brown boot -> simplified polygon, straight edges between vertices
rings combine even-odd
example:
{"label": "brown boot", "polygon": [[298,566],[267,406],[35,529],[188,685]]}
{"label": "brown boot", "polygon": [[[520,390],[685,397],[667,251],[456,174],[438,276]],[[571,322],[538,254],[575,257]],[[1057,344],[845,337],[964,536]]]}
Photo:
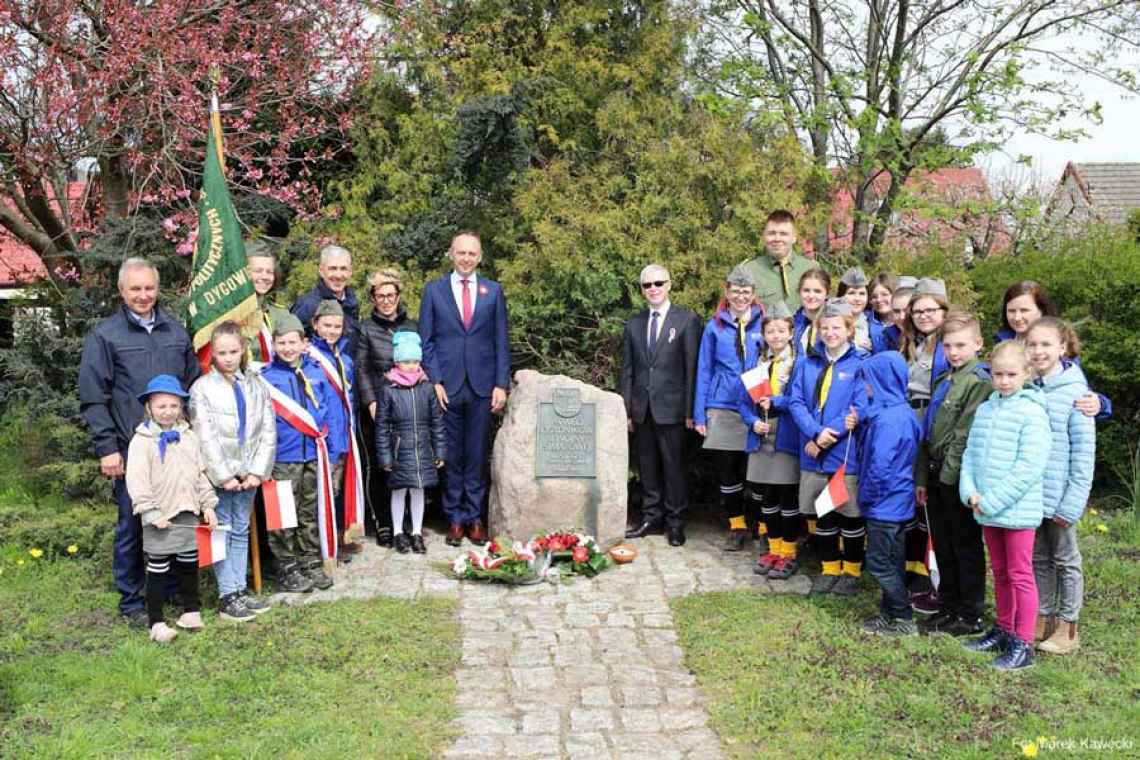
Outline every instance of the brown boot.
{"label": "brown boot", "polygon": [[1040,643],[1036,648],[1043,652],[1062,655],[1075,652],[1079,647],[1078,623],[1061,620],[1057,624],[1056,629],[1050,637]]}
{"label": "brown boot", "polygon": [[1037,615],[1034,639],[1035,644],[1039,643],[1049,638],[1055,632],[1057,625],[1057,620],[1055,616],[1051,615]]}

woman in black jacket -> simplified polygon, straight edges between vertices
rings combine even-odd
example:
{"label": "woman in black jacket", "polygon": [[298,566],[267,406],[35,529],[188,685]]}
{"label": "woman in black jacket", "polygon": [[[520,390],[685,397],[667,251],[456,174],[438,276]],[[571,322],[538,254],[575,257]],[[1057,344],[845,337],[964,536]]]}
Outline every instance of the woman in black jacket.
{"label": "woman in black jacket", "polygon": [[[405,553],[410,549],[417,553],[425,553],[422,531],[424,508],[424,489],[438,485],[437,471],[444,463],[444,440],[443,415],[432,385],[421,368],[422,353],[419,334],[401,331],[394,336],[394,366],[385,376],[385,383],[378,397],[376,423],[376,439],[377,461],[388,474],[388,484],[391,490],[390,506],[392,525],[401,528],[395,535],[394,545],[398,552]],[[410,537],[403,531],[405,504],[409,496],[411,501],[412,532]]]}
{"label": "woman in black jacket", "polygon": [[370,318],[360,323],[355,356],[355,368],[357,396],[363,413],[358,415],[370,467],[368,482],[368,495],[378,544],[383,547],[392,547],[392,527],[388,508],[389,490],[384,472],[377,465],[374,449],[375,437],[374,421],[379,391],[386,382],[384,376],[393,366],[393,336],[400,331],[418,332],[417,322],[408,317],[406,308],[401,298],[402,280],[399,272],[390,268],[373,273],[368,279],[373,310]]}

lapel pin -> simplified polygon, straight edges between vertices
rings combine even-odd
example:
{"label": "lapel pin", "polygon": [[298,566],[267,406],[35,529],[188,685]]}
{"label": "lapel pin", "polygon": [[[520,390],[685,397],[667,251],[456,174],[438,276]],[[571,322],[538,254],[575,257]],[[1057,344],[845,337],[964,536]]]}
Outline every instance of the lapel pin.
{"label": "lapel pin", "polygon": [[668,339],[668,343],[672,343],[675,337],[676,333],[676,328],[671,327],[669,332]]}

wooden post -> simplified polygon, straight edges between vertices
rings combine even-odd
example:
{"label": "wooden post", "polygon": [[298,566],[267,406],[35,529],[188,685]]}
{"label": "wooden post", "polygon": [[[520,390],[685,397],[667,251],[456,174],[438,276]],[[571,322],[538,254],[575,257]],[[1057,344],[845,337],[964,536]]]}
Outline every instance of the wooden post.
{"label": "wooden post", "polygon": [[249,533],[250,539],[249,543],[251,554],[251,563],[253,574],[253,585],[255,593],[260,593],[262,588],[262,578],[260,564],[260,555],[258,533],[257,503],[261,500],[256,498],[251,506],[250,525]]}

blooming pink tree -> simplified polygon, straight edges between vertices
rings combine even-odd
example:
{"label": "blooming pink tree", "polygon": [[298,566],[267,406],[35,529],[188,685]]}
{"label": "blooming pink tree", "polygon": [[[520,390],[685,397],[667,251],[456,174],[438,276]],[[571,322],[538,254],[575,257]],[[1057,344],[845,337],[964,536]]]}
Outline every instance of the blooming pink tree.
{"label": "blooming pink tree", "polygon": [[[313,167],[342,151],[353,114],[352,92],[369,71],[383,41],[364,3],[339,0],[0,0],[0,235],[9,234],[38,252],[52,271],[78,269],[85,239],[102,216],[127,217],[144,205],[173,209],[164,226],[170,240],[186,243],[193,221],[193,202],[204,155],[210,88],[215,83],[221,106],[230,181],[234,187],[269,195],[303,212],[315,211],[320,202],[312,177]],[[81,166],[95,170],[81,198],[68,181]]]}

